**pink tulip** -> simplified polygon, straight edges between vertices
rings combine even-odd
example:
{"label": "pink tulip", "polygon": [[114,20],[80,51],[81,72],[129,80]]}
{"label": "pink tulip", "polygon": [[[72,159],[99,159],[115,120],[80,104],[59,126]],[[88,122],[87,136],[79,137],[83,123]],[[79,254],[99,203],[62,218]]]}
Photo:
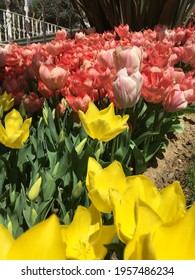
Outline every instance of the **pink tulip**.
{"label": "pink tulip", "polygon": [[191,42],[189,41],[184,47],[183,52],[183,56],[182,61],[185,63],[189,64],[194,67],[195,67],[195,42]]}
{"label": "pink tulip", "polygon": [[46,50],[50,55],[55,56],[59,55],[63,50],[63,45],[61,41],[56,41],[54,40],[48,43],[46,43],[45,48],[46,46]]}
{"label": "pink tulip", "polygon": [[115,51],[113,53],[113,58],[115,67],[117,72],[121,69],[126,68],[129,74],[140,70],[142,61],[142,53],[141,49],[135,46],[131,47],[133,48],[128,48],[124,49],[120,47],[117,47]]}
{"label": "pink tulip", "polygon": [[53,96],[53,91],[48,88],[47,87],[42,81],[38,81],[38,90],[41,94],[42,96],[46,98],[51,98],[49,97]]}
{"label": "pink tulip", "polygon": [[78,112],[80,110],[84,112],[86,112],[86,109],[87,111],[89,101],[91,101],[91,97],[90,99],[89,95],[85,94],[83,97],[70,95],[66,96],[66,98],[65,98],[70,107],[76,112]]}
{"label": "pink tulip", "polygon": [[110,69],[112,69],[114,67],[113,56],[114,49],[108,49],[110,50],[105,51],[107,50],[103,50],[98,53],[97,58],[98,61],[102,66],[107,67]]}
{"label": "pink tulip", "polygon": [[[171,112],[175,112],[184,109],[188,104],[187,99],[186,101],[185,94],[188,94],[190,93],[186,91],[182,91],[180,88],[179,84],[176,84],[169,92],[166,96],[162,103],[166,111]],[[192,95],[193,94],[193,90],[191,90]]]}
{"label": "pink tulip", "polygon": [[67,37],[68,32],[64,29],[60,30],[59,29],[56,33],[56,39],[59,40],[65,40]]}
{"label": "pink tulip", "polygon": [[125,68],[120,70],[117,74],[117,79],[112,83],[114,95],[116,101],[120,107],[121,108],[129,108],[134,106],[138,101],[140,97],[142,85],[142,76],[139,71],[138,71],[134,73],[130,76],[128,76],[127,69]]}
{"label": "pink tulip", "polygon": [[165,97],[170,86],[172,86],[177,83],[179,83],[184,79],[185,75],[181,69],[175,69],[172,67],[168,67],[165,71],[163,68],[153,67],[147,67],[147,66],[143,69],[142,73],[144,82],[143,84],[142,91],[142,96],[149,102],[156,104],[156,103],[160,103]]}
{"label": "pink tulip", "polygon": [[68,73],[65,69],[59,66],[47,65],[42,64],[39,69],[40,78],[49,89],[53,91],[62,89],[65,86],[66,80]]}
{"label": "pink tulip", "polygon": [[128,35],[129,29],[129,25],[128,24],[124,25],[122,24],[117,27],[114,27],[114,28],[116,32],[119,36],[120,38],[124,38]]}
{"label": "pink tulip", "polygon": [[44,98],[39,98],[36,93],[32,92],[31,91],[29,95],[25,95],[23,98],[23,103],[25,108],[28,114],[29,112],[30,116],[31,114],[37,111],[41,108],[42,108],[44,102]]}

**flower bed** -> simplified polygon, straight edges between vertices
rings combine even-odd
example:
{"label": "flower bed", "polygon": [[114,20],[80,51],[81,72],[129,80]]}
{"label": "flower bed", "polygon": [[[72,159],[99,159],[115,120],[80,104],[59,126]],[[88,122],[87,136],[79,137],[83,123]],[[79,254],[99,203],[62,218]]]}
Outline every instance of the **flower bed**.
{"label": "flower bed", "polygon": [[[80,32],[75,34],[75,39],[68,39],[66,30],[58,31],[55,40],[44,45],[34,44],[24,47],[16,45],[7,45],[0,53],[1,78],[0,113],[1,117],[0,130],[0,225],[0,235],[4,241],[0,255],[0,259],[109,259],[114,251],[120,259],[195,259],[195,249],[192,240],[194,232],[194,206],[187,210],[184,194],[179,182],[175,182],[160,191],[148,177],[141,175],[147,168],[147,164],[159,150],[166,149],[165,136],[170,132],[184,130],[180,121],[186,112],[194,112],[195,90],[194,68],[195,64],[195,43],[194,28],[177,28],[171,31],[162,26],[158,26],[153,30],[145,30],[141,32],[130,32],[128,25],[121,25],[112,32],[86,35]],[[187,226],[191,229],[187,238],[183,232]],[[183,246],[182,251],[179,245],[182,241]],[[40,252],[40,246],[46,249]],[[173,236],[177,232],[177,239]]]}

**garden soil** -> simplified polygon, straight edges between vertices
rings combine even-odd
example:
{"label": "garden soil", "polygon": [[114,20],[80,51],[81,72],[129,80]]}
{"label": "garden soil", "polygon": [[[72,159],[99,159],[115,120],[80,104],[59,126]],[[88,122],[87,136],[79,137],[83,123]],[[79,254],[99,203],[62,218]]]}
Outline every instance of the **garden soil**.
{"label": "garden soil", "polygon": [[188,201],[190,191],[187,184],[186,173],[192,163],[192,156],[195,155],[195,114],[188,114],[181,120],[184,124],[185,129],[183,133],[175,133],[171,135],[168,135],[167,139],[168,145],[166,151],[163,153],[159,153],[155,159],[151,161],[147,170],[144,174],[151,178],[160,190],[161,189],[172,183],[177,180],[179,181],[184,191],[186,197]]}

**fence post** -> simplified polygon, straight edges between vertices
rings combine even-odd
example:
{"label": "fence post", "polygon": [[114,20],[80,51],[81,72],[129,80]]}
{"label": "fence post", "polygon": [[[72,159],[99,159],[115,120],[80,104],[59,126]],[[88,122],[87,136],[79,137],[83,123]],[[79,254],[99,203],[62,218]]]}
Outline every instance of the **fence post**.
{"label": "fence post", "polygon": [[10,0],[5,0],[6,10],[6,20],[7,30],[8,38],[8,42],[11,44],[13,40],[12,39],[12,33],[11,18],[11,14],[9,8],[10,4]]}
{"label": "fence post", "polygon": [[45,16],[45,10],[46,0],[40,0],[42,7],[43,22],[43,39],[44,45],[46,42],[46,31]]}
{"label": "fence post", "polygon": [[30,27],[29,12],[29,4],[28,0],[25,0],[24,10],[25,12],[25,21],[26,31],[27,41],[27,45],[30,44]]}

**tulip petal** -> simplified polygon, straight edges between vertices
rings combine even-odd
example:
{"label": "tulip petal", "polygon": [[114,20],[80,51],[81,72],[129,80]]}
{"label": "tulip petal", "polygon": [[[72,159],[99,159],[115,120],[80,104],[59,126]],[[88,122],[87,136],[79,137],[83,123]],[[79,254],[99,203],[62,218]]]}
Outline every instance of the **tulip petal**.
{"label": "tulip petal", "polygon": [[190,208],[182,219],[177,221],[178,222],[163,225],[156,230],[153,238],[152,243],[156,253],[157,259],[162,260],[195,260],[195,244],[194,240],[195,232],[195,204],[193,204],[191,208]]}
{"label": "tulip petal", "polygon": [[186,212],[186,202],[184,194],[179,182],[178,183],[177,181],[172,184],[164,188],[160,191],[161,198],[161,202],[160,206],[158,210],[158,214],[160,215],[164,222],[169,223],[169,222],[173,222],[183,217]]}
{"label": "tulip petal", "polygon": [[62,240],[61,235],[60,227],[58,219],[54,214],[51,217],[45,220],[34,226],[28,230],[23,234],[15,240],[8,254],[8,259],[15,260],[58,260],[65,259],[65,248]]}
{"label": "tulip petal", "polygon": [[32,118],[27,118],[29,119],[26,119],[23,123],[21,128],[23,132],[22,137],[22,142],[25,142],[29,136],[29,130],[32,120]]}
{"label": "tulip petal", "polygon": [[94,187],[89,183],[89,173],[93,174],[94,175],[103,169],[102,167],[94,158],[90,157],[89,156],[88,163],[86,181],[86,186],[88,190],[88,191]]}
{"label": "tulip petal", "polygon": [[14,241],[14,240],[10,233],[9,232],[4,226],[0,225],[0,239],[1,243],[0,252],[0,260],[5,260],[7,259],[7,255]]}
{"label": "tulip petal", "polygon": [[13,133],[18,133],[21,129],[23,121],[23,120],[20,114],[17,110],[13,109],[10,113],[6,114],[5,119],[5,128],[8,136],[11,135],[15,134]]}

